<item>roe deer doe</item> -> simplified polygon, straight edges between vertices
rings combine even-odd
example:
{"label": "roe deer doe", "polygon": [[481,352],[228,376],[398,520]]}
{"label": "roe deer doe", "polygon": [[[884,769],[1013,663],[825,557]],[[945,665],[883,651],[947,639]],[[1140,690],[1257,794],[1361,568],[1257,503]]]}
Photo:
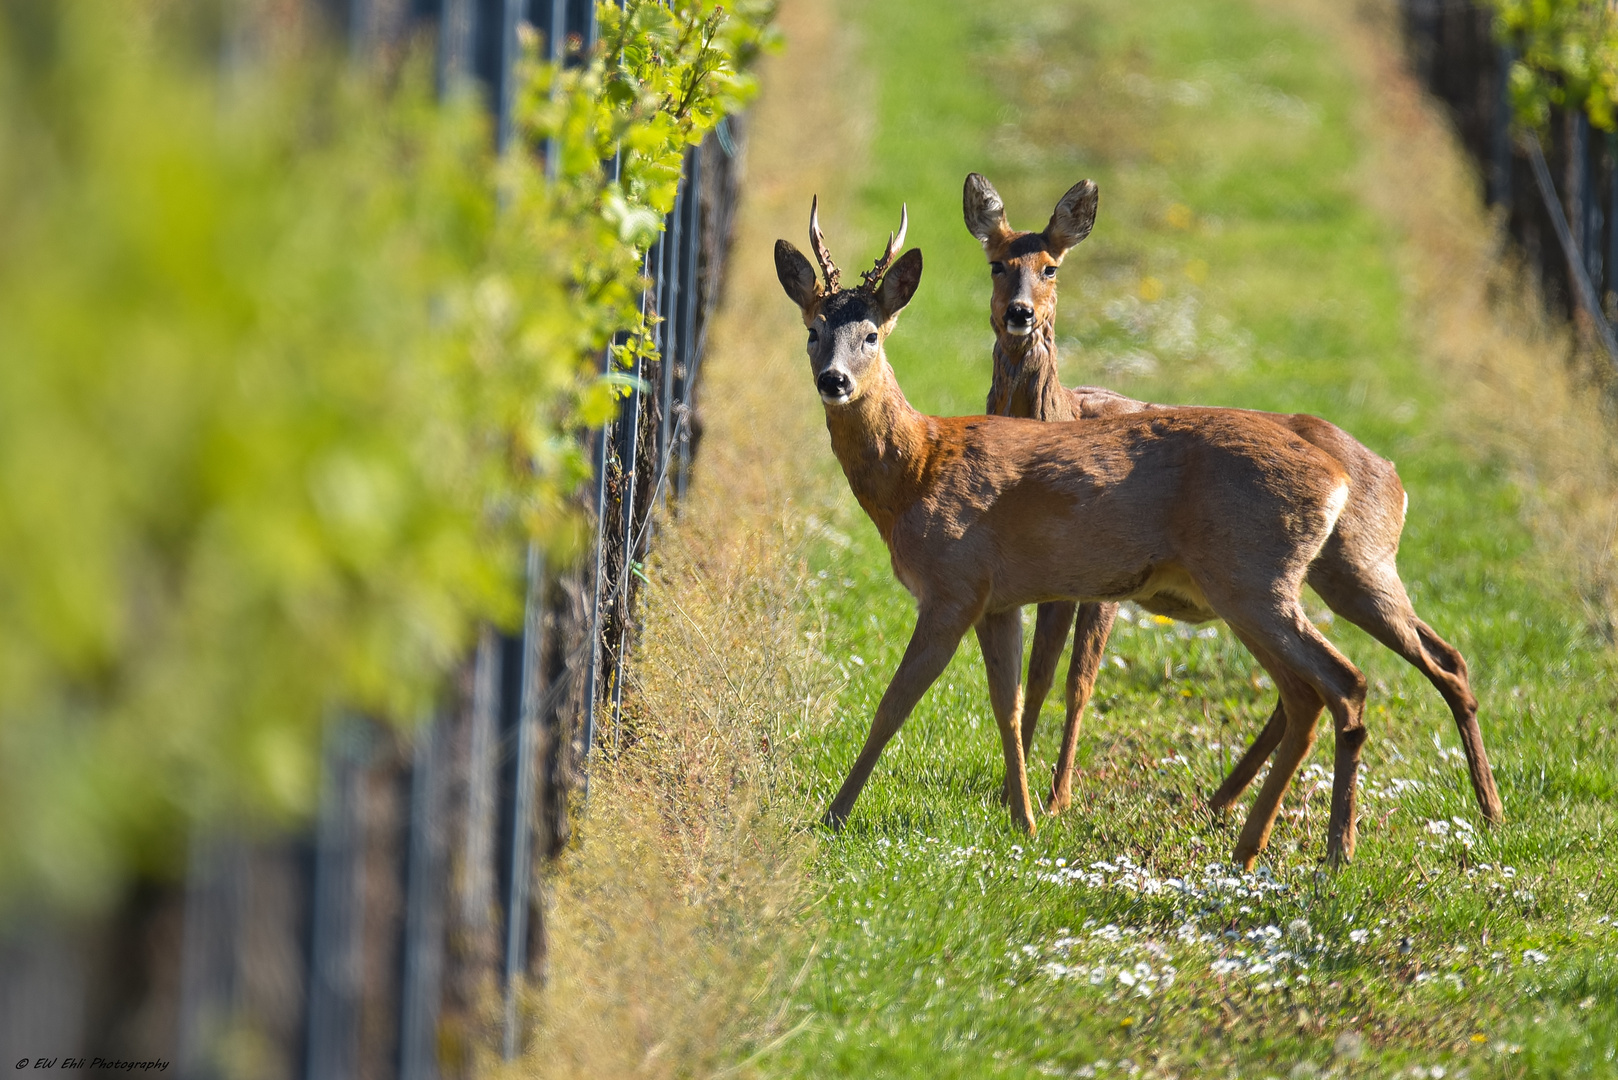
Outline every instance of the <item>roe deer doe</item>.
{"label": "roe deer doe", "polygon": [[[1477,720],[1477,701],[1470,690],[1464,657],[1417,617],[1396,570],[1396,558],[1408,500],[1393,465],[1326,421],[1304,414],[1244,413],[1286,428],[1337,459],[1350,477],[1349,498],[1332,534],[1308,570],[1306,580],[1333,611],[1357,625],[1419,669],[1446,699],[1459,731],[1477,801],[1486,820],[1498,823],[1503,814]],[[972,172],[964,185],[963,212],[967,227],[983,246],[992,277],[991,322],[996,334],[993,375],[987,412],[1054,422],[1175,408],[1141,402],[1099,387],[1061,387],[1054,330],[1058,271],[1064,256],[1090,233],[1097,212],[1098,190],[1090,179],[1077,183],[1062,197],[1042,233],[1016,231],[1008,225],[1002,200],[987,179]],[[1069,805],[1075,741],[1117,609],[1113,602],[1079,604],[1066,691],[1066,725],[1049,802],[1050,813]],[[1039,711],[1050,688],[1075,605],[1065,602],[1039,605],[1030,656],[1021,732],[1025,754],[1032,740]],[[1278,703],[1267,725],[1209,801],[1214,810],[1224,810],[1244,791],[1287,730],[1283,703]]]}
{"label": "roe deer doe", "polygon": [[923,261],[917,248],[896,259],[904,227],[856,288],[842,289],[812,206],[809,237],[824,279],[792,244],[779,239],[774,250],[778,277],[806,324],[811,372],[824,406],[831,444],[853,493],[882,535],[897,577],[917,599],[917,622],[905,653],[876,710],[868,738],[824,818],[834,828],[844,823],[881,752],[949,661],[968,628],[976,628],[987,670],[991,702],[1001,737],[1011,814],[1027,832],[1035,832],[1020,729],[1021,606],[1052,600],[1136,601],[1149,609],[1189,619],[1223,618],[1280,687],[1286,724],[1274,763],[1240,834],[1234,857],[1250,867],[1266,843],[1284,791],[1310,748],[1323,704],[1334,717],[1337,753],[1327,851],[1336,859],[1350,858],[1355,842],[1355,781],[1363,731],[1364,678],[1309,622],[1298,600],[1305,573],[1329,537],[1349,495],[1349,478],[1335,458],[1267,419],[1234,410],[1147,411],[1081,422],[1049,423],[1001,417],[937,418],[909,406],[884,355],[884,342],[919,285]]}

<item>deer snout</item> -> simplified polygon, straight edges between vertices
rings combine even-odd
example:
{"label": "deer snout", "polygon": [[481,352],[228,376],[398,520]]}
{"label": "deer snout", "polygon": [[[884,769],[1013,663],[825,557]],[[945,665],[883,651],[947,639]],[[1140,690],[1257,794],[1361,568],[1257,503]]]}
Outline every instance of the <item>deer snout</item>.
{"label": "deer snout", "polygon": [[1027,302],[1018,300],[1010,303],[1006,308],[1005,319],[1007,330],[1015,334],[1026,334],[1033,329],[1035,318],[1035,312],[1033,306]]}
{"label": "deer snout", "polygon": [[816,381],[817,388],[824,401],[835,403],[846,400],[853,388],[853,381],[848,375],[833,368],[822,373]]}

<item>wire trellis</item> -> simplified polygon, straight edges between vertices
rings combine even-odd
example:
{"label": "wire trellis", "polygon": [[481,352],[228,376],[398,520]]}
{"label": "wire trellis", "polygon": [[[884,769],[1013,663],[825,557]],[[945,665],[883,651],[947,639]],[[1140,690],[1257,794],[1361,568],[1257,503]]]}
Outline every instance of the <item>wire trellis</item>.
{"label": "wire trellis", "polygon": [[[694,393],[731,232],[741,129],[728,123],[686,154],[676,202],[646,259],[643,310],[655,322],[656,359],[636,362],[635,385],[618,416],[584,435],[594,474],[579,502],[594,531],[592,550],[576,567],[549,566],[538,549],[528,553],[523,628],[512,635],[485,628],[439,708],[412,737],[354,715],[334,716],[327,729],[319,813],[308,835],[268,837],[209,828],[193,835],[183,884],[142,886],[106,932],[110,940],[173,940],[131,962],[122,947],[97,952],[44,928],[28,940],[0,939],[0,1007],[0,1044],[26,1047],[48,1030],[52,1054],[166,1058],[188,1079],[233,1076],[250,1046],[256,1075],[313,1080],[371,1077],[416,1080],[470,1076],[478,1052],[514,1058],[525,1048],[521,985],[543,975],[546,935],[540,869],[568,843],[569,803],[587,795],[591,758],[623,746],[624,668],[635,645],[637,592],[659,519],[678,510],[700,433]],[[440,93],[475,79],[489,104],[499,150],[509,141],[520,25],[539,31],[551,62],[576,63],[595,44],[595,8],[591,0],[305,0],[326,12],[358,63],[419,33],[434,32]]]}
{"label": "wire trellis", "polygon": [[1497,210],[1516,251],[1536,277],[1543,300],[1553,314],[1575,318],[1618,368],[1618,338],[1611,323],[1618,310],[1618,136],[1594,129],[1582,108],[1554,109],[1544,135],[1522,131],[1514,124],[1508,84],[1513,54],[1495,40],[1493,8],[1470,0],[1402,0],[1405,39],[1415,73],[1424,86],[1445,103],[1458,135],[1483,176],[1487,201]]}

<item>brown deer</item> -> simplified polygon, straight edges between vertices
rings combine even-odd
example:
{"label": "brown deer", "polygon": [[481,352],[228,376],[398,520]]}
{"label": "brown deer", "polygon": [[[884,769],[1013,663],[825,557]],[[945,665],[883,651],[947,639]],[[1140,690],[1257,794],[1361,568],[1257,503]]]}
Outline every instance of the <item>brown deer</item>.
{"label": "brown deer", "polygon": [[[1408,500],[1394,466],[1330,423],[1305,414],[1253,413],[1290,431],[1338,460],[1350,477],[1350,494],[1334,531],[1310,567],[1305,579],[1334,612],[1354,623],[1415,666],[1433,683],[1453,712],[1481,813],[1491,823],[1504,816],[1482,739],[1464,657],[1416,616],[1396,569],[1396,558]],[[1043,232],[1011,230],[999,195],[985,178],[973,172],[966,179],[962,206],[967,227],[984,247],[992,278],[991,322],[996,334],[993,377],[987,405],[988,413],[1054,421],[1113,416],[1173,407],[1144,403],[1098,387],[1063,388],[1059,381],[1054,329],[1058,270],[1065,255],[1090,233],[1096,215],[1099,191],[1090,179],[1073,185],[1058,203]],[[1117,609],[1113,602],[1077,604],[1064,602],[1039,605],[1031,650],[1021,730],[1024,751],[1031,743],[1040,709],[1051,686],[1070,622],[1076,626],[1066,690],[1066,724],[1049,801],[1050,813],[1061,812],[1071,800],[1071,775],[1076,738]],[[1209,801],[1215,811],[1226,809],[1243,792],[1288,729],[1283,698],[1264,729]]]}
{"label": "brown deer", "polygon": [[904,226],[857,288],[842,289],[813,207],[809,235],[822,275],[784,239],[775,244],[776,269],[783,288],[802,313],[813,380],[823,402],[832,447],[854,494],[889,548],[895,574],[917,600],[917,623],[902,659],[877,708],[866,742],[824,817],[828,826],[842,826],[883,749],[948,663],[968,628],[976,628],[986,664],[991,702],[1002,741],[1010,810],[1024,830],[1035,832],[1020,726],[1021,606],[1055,600],[1134,601],[1153,611],[1193,620],[1222,617],[1270,674],[1281,691],[1286,725],[1271,769],[1240,834],[1234,857],[1249,867],[1266,844],[1283,792],[1310,749],[1322,705],[1332,712],[1336,733],[1336,762],[1327,852],[1339,862],[1353,855],[1355,782],[1363,735],[1364,678],[1308,621],[1299,600],[1305,573],[1328,539],[1349,496],[1348,475],[1333,457],[1263,417],[1232,410],[1145,411],[1079,422],[1047,423],[1001,417],[937,418],[909,406],[884,355],[884,343],[919,284],[923,262],[918,248],[898,257]]}

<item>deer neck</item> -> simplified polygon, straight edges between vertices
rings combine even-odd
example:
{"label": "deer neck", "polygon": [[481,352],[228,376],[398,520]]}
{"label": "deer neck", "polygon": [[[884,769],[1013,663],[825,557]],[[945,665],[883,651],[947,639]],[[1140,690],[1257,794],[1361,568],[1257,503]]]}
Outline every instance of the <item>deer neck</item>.
{"label": "deer neck", "polygon": [[851,403],[825,408],[832,448],[856,497],[887,543],[899,515],[922,494],[922,482],[933,439],[929,419],[909,405],[884,357],[879,357],[879,372],[872,385]]}
{"label": "deer neck", "polygon": [[1060,384],[1053,322],[1047,321],[1038,325],[1032,333],[1021,336],[1013,335],[998,326],[994,355],[994,372],[987,407],[988,413],[1050,421],[1070,420],[1074,418],[1071,397]]}

